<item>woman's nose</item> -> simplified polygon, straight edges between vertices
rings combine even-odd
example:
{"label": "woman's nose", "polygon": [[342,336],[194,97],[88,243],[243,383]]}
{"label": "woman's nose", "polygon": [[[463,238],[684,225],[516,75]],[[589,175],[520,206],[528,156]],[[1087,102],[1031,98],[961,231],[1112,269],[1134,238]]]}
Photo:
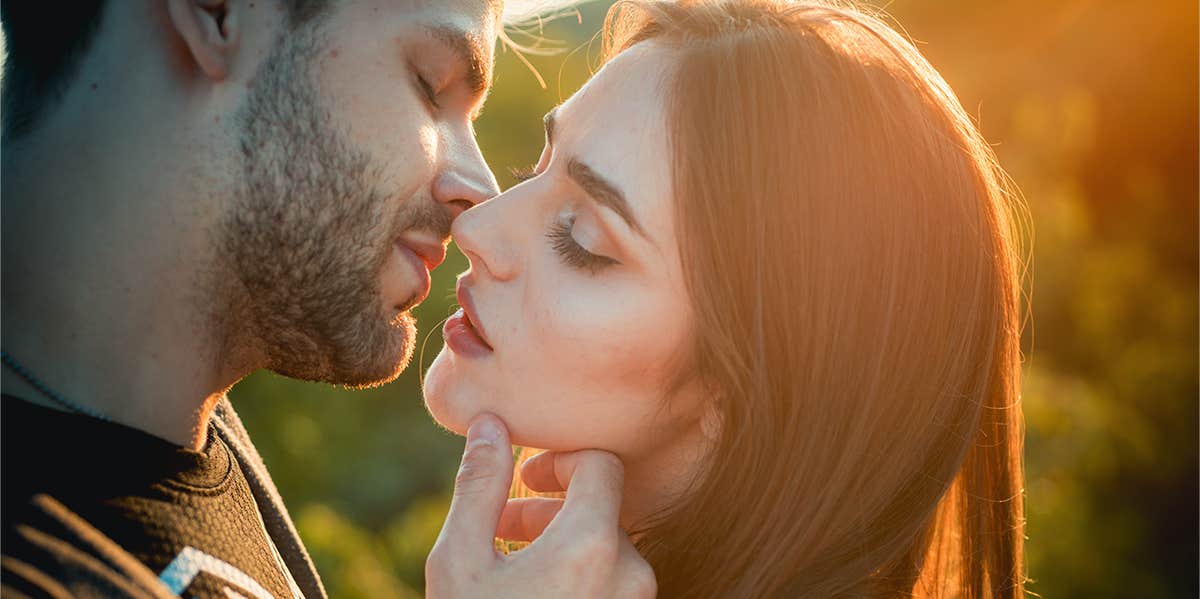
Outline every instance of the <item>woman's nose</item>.
{"label": "woman's nose", "polygon": [[509,199],[503,194],[461,213],[451,226],[451,235],[455,243],[470,261],[473,271],[483,271],[486,276],[501,281],[513,279],[517,273],[519,244],[515,243],[514,224],[507,216],[516,216],[504,212]]}

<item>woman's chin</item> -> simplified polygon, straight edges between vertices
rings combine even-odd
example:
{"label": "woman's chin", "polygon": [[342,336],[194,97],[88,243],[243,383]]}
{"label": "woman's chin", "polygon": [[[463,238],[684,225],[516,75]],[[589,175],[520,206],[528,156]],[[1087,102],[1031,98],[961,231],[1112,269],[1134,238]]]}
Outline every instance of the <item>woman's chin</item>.
{"label": "woman's chin", "polygon": [[445,429],[461,436],[466,436],[468,426],[471,417],[459,417],[456,413],[437,398],[434,398],[427,392],[425,396],[425,403],[427,410],[436,423]]}
{"label": "woman's chin", "polygon": [[565,439],[547,438],[546,431],[559,429],[540,426],[537,418],[530,419],[530,413],[522,411],[520,397],[514,398],[503,391],[497,381],[476,379],[477,373],[460,372],[456,367],[455,357],[447,348],[443,348],[426,373],[423,384],[423,398],[427,411],[440,426],[460,436],[465,436],[470,423],[477,416],[483,413],[490,413],[500,418],[507,428],[511,443],[515,445],[562,450],[581,449]]}
{"label": "woman's chin", "polygon": [[477,416],[483,413],[490,413],[500,418],[507,428],[511,442],[515,445],[526,445],[537,439],[525,437],[519,423],[514,421],[510,410],[506,410],[497,404],[498,396],[494,388],[488,391],[486,397],[476,386],[454,376],[453,369],[435,360],[425,378],[423,393],[425,406],[432,418],[442,427],[461,436],[465,436],[470,423]]}
{"label": "woman's chin", "polygon": [[423,396],[425,405],[432,418],[441,426],[457,434],[465,436],[472,415],[455,399],[464,396],[461,379],[456,379],[453,366],[453,357],[448,355],[449,350],[444,346],[427,371],[423,384]]}

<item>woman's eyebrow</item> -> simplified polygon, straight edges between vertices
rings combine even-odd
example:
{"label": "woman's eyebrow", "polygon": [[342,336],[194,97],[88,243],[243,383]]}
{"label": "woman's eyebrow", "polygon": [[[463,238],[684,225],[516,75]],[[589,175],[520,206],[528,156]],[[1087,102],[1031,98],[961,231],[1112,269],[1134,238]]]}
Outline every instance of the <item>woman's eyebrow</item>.
{"label": "woman's eyebrow", "polygon": [[577,183],[596,202],[612,210],[625,221],[628,226],[649,242],[649,237],[634,216],[630,206],[624,195],[618,187],[606,180],[585,164],[573,158],[568,161],[567,170],[569,177]]}
{"label": "woman's eyebrow", "polygon": [[[635,217],[629,203],[621,190],[578,159],[572,157],[568,161],[567,170],[568,176],[580,186],[593,200],[615,212],[627,225],[644,239],[655,245]],[[543,119],[548,147],[552,147],[558,106],[546,113]]]}

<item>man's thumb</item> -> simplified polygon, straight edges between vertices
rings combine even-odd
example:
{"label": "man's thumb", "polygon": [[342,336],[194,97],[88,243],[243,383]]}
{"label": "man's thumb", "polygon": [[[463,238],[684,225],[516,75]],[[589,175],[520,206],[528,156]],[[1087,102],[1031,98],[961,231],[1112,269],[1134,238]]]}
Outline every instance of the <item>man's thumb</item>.
{"label": "man's thumb", "polygon": [[454,494],[448,516],[442,531],[442,542],[448,543],[458,552],[487,552],[489,556],[493,550],[493,542],[499,519],[508,497],[513,474],[514,460],[506,429],[501,421],[493,415],[484,413],[473,419],[469,427],[463,458],[456,478]]}

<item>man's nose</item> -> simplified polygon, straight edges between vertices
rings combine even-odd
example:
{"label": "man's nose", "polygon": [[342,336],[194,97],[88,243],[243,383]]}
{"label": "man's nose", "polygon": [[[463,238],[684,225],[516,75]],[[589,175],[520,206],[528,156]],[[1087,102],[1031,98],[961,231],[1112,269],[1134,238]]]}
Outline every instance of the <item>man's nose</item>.
{"label": "man's nose", "polygon": [[440,204],[446,207],[452,219],[457,218],[462,212],[499,194],[499,189],[495,177],[487,165],[480,150],[472,137],[469,141],[460,145],[460,150],[447,158],[445,167],[435,180],[433,186],[433,197]]}

